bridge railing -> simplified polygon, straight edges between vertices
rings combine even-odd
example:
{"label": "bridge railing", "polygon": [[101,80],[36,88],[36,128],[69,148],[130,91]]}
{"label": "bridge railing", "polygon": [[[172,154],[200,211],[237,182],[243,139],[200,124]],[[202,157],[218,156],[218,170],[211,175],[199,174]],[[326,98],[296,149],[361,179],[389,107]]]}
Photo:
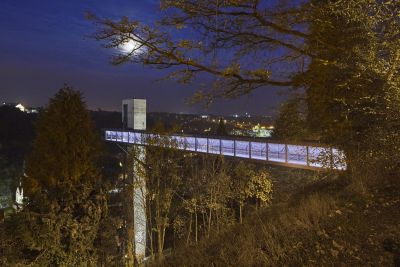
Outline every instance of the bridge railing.
{"label": "bridge railing", "polygon": [[[170,137],[176,141],[178,149],[190,152],[204,153],[221,155],[256,160],[265,161],[271,163],[295,167],[315,169],[318,168],[328,168],[340,170],[346,169],[345,156],[341,151],[335,148],[304,144],[289,144],[277,142],[268,142],[260,141],[260,139],[248,140],[229,138],[230,139],[212,137],[171,135]],[[154,138],[156,135],[149,133],[121,130],[105,130],[105,139],[107,141],[140,145],[149,145],[147,141],[150,138]]]}

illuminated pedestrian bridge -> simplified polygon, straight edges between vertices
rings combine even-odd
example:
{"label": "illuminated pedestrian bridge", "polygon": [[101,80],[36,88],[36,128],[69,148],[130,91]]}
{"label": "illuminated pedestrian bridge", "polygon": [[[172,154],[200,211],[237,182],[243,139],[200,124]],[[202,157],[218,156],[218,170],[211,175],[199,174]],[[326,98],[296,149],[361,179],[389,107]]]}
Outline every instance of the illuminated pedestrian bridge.
{"label": "illuminated pedestrian bridge", "polygon": [[[271,164],[276,164],[290,167],[312,169],[331,168],[329,169],[345,170],[346,166],[343,153],[338,149],[317,144],[307,143],[285,143],[277,141],[272,141],[261,138],[222,137],[179,135],[175,134],[169,136],[175,143],[177,149],[189,152],[213,154],[265,162]],[[105,130],[105,141],[144,146],[154,145],[154,142],[147,142],[157,136],[154,134],[131,130]]]}
{"label": "illuminated pedestrian bridge", "polygon": [[[104,138],[106,141],[129,146],[138,146],[139,159],[143,160],[146,156],[146,146],[156,146],[166,148],[175,148],[187,153],[196,153],[211,154],[261,162],[268,164],[276,164],[288,167],[296,168],[315,169],[329,169],[342,170],[346,169],[345,158],[342,152],[335,148],[324,146],[320,144],[306,143],[287,143],[260,138],[226,137],[172,134],[167,136],[162,136],[146,132],[146,109],[147,105],[145,99],[124,99],[122,102],[122,124],[125,129],[109,129],[104,131]],[[142,203],[146,203],[146,187],[145,178],[141,176],[141,172],[136,171],[142,166],[138,163],[133,171],[135,182],[138,186],[133,190],[134,228],[134,253],[138,259],[144,259],[146,252],[147,229],[146,208]],[[156,142],[159,136],[161,142]]]}

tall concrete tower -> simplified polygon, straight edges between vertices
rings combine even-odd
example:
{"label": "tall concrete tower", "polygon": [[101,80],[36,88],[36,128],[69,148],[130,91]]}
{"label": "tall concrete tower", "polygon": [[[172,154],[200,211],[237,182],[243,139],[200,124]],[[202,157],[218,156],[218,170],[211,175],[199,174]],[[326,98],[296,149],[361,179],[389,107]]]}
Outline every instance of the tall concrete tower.
{"label": "tall concrete tower", "polygon": [[122,103],[122,118],[123,126],[124,128],[128,128],[136,130],[146,130],[146,99],[125,99]]}
{"label": "tall concrete tower", "polygon": [[[139,168],[143,168],[143,166],[137,162],[133,162],[133,183],[135,187],[133,192],[134,224],[134,238],[136,258],[140,261],[144,259],[146,250],[146,224],[147,224],[145,207],[146,203],[146,188],[145,177],[141,177],[139,174],[144,172]],[[122,117],[123,127],[127,129],[140,130],[146,130],[146,99],[126,99],[122,101]],[[136,150],[138,153],[137,157],[139,161],[144,161],[146,157],[146,152],[144,146],[137,146]],[[132,151],[129,147],[127,151]]]}

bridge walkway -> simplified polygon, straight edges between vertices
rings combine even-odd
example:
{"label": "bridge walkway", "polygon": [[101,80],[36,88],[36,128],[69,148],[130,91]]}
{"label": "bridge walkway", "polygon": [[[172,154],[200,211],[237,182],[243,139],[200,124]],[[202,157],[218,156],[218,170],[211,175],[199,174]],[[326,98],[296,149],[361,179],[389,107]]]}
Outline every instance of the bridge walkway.
{"label": "bridge walkway", "polygon": [[[262,138],[219,137],[179,135],[175,134],[170,136],[177,144],[178,149],[189,152],[213,154],[258,161],[295,168],[314,169],[328,168],[340,170],[346,169],[346,165],[344,159],[344,154],[338,149],[317,144],[304,144],[286,143],[266,140]],[[149,145],[147,139],[156,137],[156,134],[146,133],[142,131],[126,130],[105,130],[104,137],[106,141],[113,142],[146,146]]]}

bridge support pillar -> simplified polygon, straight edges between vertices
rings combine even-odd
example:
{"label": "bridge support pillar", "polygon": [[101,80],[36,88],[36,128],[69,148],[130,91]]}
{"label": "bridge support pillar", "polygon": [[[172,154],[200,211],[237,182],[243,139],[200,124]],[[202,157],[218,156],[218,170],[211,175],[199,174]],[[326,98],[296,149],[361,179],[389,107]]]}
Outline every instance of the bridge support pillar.
{"label": "bridge support pillar", "polygon": [[[147,227],[146,204],[146,186],[145,177],[143,177],[144,171],[142,164],[138,162],[134,162],[133,168],[134,186],[133,194],[134,224],[134,237],[135,255],[138,260],[141,261],[143,260],[146,254]],[[145,161],[146,155],[145,146],[136,146],[135,148],[137,152],[136,155],[140,161]]]}
{"label": "bridge support pillar", "polygon": [[[144,162],[146,157],[146,149],[144,146],[134,145],[128,151],[128,153],[133,153],[133,148],[135,151],[136,160],[132,162],[133,166],[133,216],[134,248],[133,252],[136,258],[140,263],[146,255],[147,226],[146,205],[146,181],[144,175],[143,165],[139,161]],[[135,130],[146,131],[146,112],[147,104],[145,99],[126,99],[122,101],[122,121],[124,128],[127,128]]]}

